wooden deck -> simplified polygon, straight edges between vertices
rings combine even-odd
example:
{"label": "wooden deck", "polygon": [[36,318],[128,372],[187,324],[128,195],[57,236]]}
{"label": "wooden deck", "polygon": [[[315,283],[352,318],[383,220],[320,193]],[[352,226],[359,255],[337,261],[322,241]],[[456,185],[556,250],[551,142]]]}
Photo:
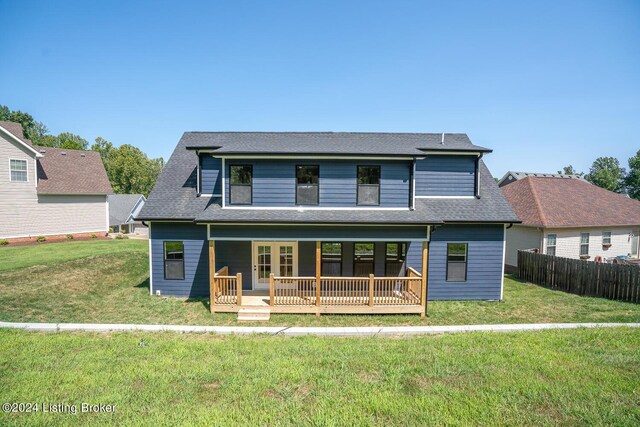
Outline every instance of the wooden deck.
{"label": "wooden deck", "polygon": [[[224,267],[217,271],[210,270],[210,302],[211,312],[237,312],[244,307],[268,306],[271,313],[313,313],[317,315],[324,314],[378,314],[411,313],[419,314],[424,317],[427,311],[427,278],[412,268],[408,268],[405,277],[377,277],[373,275],[366,277],[340,277],[312,276],[282,277],[271,274],[269,279],[269,293],[261,296],[252,291],[244,291],[252,296],[244,296],[242,288],[242,274],[230,275],[228,267]],[[423,272],[427,271],[428,248],[423,245]],[[316,271],[320,272],[320,245],[318,241],[316,252]],[[215,265],[215,255],[210,241],[210,265]]]}

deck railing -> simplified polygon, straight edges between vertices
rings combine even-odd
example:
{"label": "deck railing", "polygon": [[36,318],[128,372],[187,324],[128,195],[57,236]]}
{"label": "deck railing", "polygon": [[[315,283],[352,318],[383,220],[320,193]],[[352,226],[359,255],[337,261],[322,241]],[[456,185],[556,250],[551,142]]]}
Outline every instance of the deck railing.
{"label": "deck railing", "polygon": [[211,311],[213,312],[216,305],[242,305],[242,274],[238,273],[235,275],[229,275],[228,267],[226,265],[216,272],[211,280],[210,290],[211,296]]}
{"label": "deck railing", "polygon": [[316,287],[317,277],[281,277],[270,274],[270,306],[380,306],[421,305],[422,277],[417,271],[410,269],[405,277],[376,277],[372,274],[368,277],[320,277],[320,288]]}

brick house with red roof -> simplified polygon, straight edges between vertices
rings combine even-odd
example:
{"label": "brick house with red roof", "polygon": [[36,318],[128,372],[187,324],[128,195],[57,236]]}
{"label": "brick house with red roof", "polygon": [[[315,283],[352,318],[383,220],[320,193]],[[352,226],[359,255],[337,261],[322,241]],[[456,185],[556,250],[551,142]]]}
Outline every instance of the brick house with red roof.
{"label": "brick house with red roof", "polygon": [[517,251],[524,249],[537,249],[542,253],[568,258],[593,260],[597,257],[610,258],[623,255],[638,258],[638,236],[640,232],[640,202],[623,195],[593,185],[582,179],[552,176],[527,176],[501,186],[503,194],[522,223],[514,225],[507,230],[505,263],[509,269],[517,266]]}
{"label": "brick house with red roof", "polygon": [[72,234],[104,233],[108,231],[109,217],[107,195],[113,193],[101,158],[98,152],[79,150],[71,150],[34,146],[31,141],[25,138],[20,124],[11,122],[0,122],[0,205],[0,238],[5,239]]}

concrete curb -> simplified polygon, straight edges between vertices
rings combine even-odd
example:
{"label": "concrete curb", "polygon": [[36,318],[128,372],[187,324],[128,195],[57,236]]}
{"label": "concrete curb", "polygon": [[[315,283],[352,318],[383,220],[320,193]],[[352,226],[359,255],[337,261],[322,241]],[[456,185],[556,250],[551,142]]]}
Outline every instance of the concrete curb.
{"label": "concrete curb", "polygon": [[469,332],[507,332],[586,328],[635,327],[640,327],[640,323],[566,323],[544,324],[512,324],[478,325],[434,326],[358,327],[261,327],[239,326],[205,326],[171,325],[115,324],[44,323],[32,323],[0,322],[0,328],[9,329],[20,329],[32,331],[54,332],[75,331],[102,332],[119,332],[132,331],[155,332],[206,333],[212,333],[225,335],[234,334],[242,335],[256,334],[296,336],[306,335],[323,336],[396,336],[439,334]]}

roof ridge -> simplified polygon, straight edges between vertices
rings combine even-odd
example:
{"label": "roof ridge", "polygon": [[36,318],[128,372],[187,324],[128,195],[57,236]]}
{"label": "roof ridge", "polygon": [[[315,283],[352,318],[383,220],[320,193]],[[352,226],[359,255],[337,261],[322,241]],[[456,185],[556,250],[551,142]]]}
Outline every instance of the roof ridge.
{"label": "roof ridge", "polygon": [[[362,134],[385,135],[441,135],[443,132],[383,132],[361,131],[185,131],[185,133],[217,133],[240,134],[244,133],[265,134]],[[468,135],[464,132],[444,132],[445,135]]]}
{"label": "roof ridge", "polygon": [[523,179],[528,184],[532,194],[535,204],[537,208],[542,225],[546,227],[548,223],[538,196],[535,188],[533,184],[533,180],[528,178],[534,178],[529,176],[528,176]]}
{"label": "roof ridge", "polygon": [[89,149],[85,150],[75,149],[70,149],[58,147],[34,145],[33,148],[40,149],[40,148],[45,149],[53,149],[63,151],[81,152],[88,153],[95,153],[99,155],[100,153],[94,150]]}

